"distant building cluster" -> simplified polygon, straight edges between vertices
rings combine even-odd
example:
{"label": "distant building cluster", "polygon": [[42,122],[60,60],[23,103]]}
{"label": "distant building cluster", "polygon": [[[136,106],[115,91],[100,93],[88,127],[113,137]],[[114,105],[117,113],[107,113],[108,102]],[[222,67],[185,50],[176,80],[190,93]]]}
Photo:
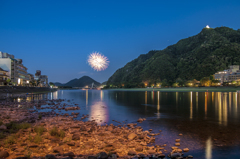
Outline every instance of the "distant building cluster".
{"label": "distant building cluster", "polygon": [[34,75],[27,72],[27,67],[24,66],[23,63],[22,59],[16,59],[13,55],[6,53],[0,51],[0,85],[5,85],[10,84],[18,86],[31,86],[48,87],[48,76],[44,75],[41,75],[41,71],[39,70],[36,71],[35,78]]}
{"label": "distant building cluster", "polygon": [[240,80],[240,71],[239,67],[240,69],[239,65],[231,65],[229,69],[221,71],[218,72],[214,74],[214,78],[215,80],[219,80],[222,85],[223,82],[227,82],[238,81]]}

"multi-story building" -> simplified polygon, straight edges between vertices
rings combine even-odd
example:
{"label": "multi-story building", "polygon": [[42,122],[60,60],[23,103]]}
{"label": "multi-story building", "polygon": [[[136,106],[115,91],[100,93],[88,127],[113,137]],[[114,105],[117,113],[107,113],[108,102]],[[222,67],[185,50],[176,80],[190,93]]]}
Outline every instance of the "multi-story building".
{"label": "multi-story building", "polygon": [[4,85],[7,84],[8,74],[7,76],[8,72],[8,71],[3,70],[0,66],[0,85]]}
{"label": "multi-story building", "polygon": [[25,85],[29,83],[29,77],[27,73],[27,69],[22,63],[22,59],[15,59],[14,56],[7,53],[0,52],[0,67],[5,70],[8,71],[8,74],[7,74],[11,80],[11,83],[15,83],[17,85]]}
{"label": "multi-story building", "polygon": [[239,65],[231,65],[229,69],[222,71],[220,71],[214,74],[214,78],[215,80],[219,80],[221,83],[225,82],[229,82],[236,81],[240,80],[240,72],[239,67],[240,69]]}
{"label": "multi-story building", "polygon": [[35,78],[33,78],[37,81],[38,85],[38,86],[43,87],[48,87],[49,86],[48,83],[48,76],[44,75],[41,75],[41,71],[39,70],[37,70],[35,74]]}

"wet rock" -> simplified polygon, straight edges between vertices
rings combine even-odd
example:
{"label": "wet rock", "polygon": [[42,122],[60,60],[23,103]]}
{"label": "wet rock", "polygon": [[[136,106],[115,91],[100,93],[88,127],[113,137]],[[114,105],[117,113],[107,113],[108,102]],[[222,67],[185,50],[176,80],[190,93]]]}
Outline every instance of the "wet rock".
{"label": "wet rock", "polygon": [[183,150],[184,152],[188,152],[190,150],[188,148],[184,148]]}
{"label": "wet rock", "polygon": [[164,154],[160,154],[159,153],[158,158],[165,158],[165,155]]}
{"label": "wet rock", "polygon": [[101,159],[107,159],[108,157],[108,155],[104,152],[100,152],[99,157]]}
{"label": "wet rock", "polygon": [[45,159],[56,159],[55,155],[51,154],[49,154],[45,156]]}
{"label": "wet rock", "polygon": [[134,133],[130,133],[128,136],[128,139],[131,140],[132,140],[138,136]]}
{"label": "wet rock", "polygon": [[182,156],[181,155],[180,153],[172,153],[170,156],[171,159],[175,159]]}
{"label": "wet rock", "polygon": [[63,156],[75,157],[75,154],[73,152],[70,152],[63,154]]}
{"label": "wet rock", "polygon": [[128,155],[132,156],[136,155],[136,152],[132,150],[130,150],[129,152],[128,150]]}
{"label": "wet rock", "polygon": [[6,151],[0,151],[0,158],[7,158],[9,155],[10,154]]}
{"label": "wet rock", "polygon": [[180,146],[180,143],[175,143],[175,146]]}
{"label": "wet rock", "polygon": [[18,158],[14,158],[17,159],[28,159],[28,157],[16,157]]}
{"label": "wet rock", "polygon": [[86,159],[97,159],[97,157],[93,156],[88,156],[88,158]]}
{"label": "wet rock", "polygon": [[193,156],[192,155],[188,155],[187,158],[193,158]]}
{"label": "wet rock", "polygon": [[144,121],[142,120],[144,119],[140,118],[136,121],[140,123]]}
{"label": "wet rock", "polygon": [[180,139],[176,139],[175,142],[180,142]]}
{"label": "wet rock", "polygon": [[182,136],[181,132],[179,135],[180,136]]}

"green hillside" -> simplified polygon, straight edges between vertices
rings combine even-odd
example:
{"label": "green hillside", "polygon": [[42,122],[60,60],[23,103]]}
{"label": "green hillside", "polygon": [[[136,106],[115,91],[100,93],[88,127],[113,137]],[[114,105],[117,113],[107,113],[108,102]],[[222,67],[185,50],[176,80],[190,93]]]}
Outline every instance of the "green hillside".
{"label": "green hillside", "polygon": [[146,81],[154,83],[165,80],[169,83],[174,83],[177,79],[186,80],[190,80],[195,79],[199,80],[203,77],[206,77],[211,75],[218,71],[226,69],[230,65],[240,65],[240,30],[234,30],[230,28],[226,27],[219,27],[214,29],[210,28],[209,29],[205,28],[198,34],[194,36],[178,41],[176,44],[169,46],[163,50],[157,50],[151,51],[144,55],[140,55],[139,57],[128,63],[122,68],[118,69],[109,79],[107,83],[109,85],[133,84],[136,85]]}

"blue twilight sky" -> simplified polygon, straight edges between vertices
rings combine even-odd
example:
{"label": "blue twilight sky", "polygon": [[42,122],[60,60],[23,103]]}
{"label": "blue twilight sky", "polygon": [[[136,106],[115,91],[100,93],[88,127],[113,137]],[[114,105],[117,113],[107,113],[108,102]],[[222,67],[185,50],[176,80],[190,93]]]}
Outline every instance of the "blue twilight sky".
{"label": "blue twilight sky", "polygon": [[[48,75],[49,81],[65,83],[72,79],[81,77],[85,75],[89,76],[99,82],[104,82],[118,69],[139,56],[141,54],[145,54],[151,50],[160,50],[165,48],[169,45],[175,44],[178,40],[198,34],[206,25],[213,27],[227,26],[236,30],[240,28],[240,0],[233,1],[229,0],[203,1],[191,0],[187,1],[181,0],[174,0],[170,1],[162,0],[97,0],[67,0],[63,1],[59,0],[27,0],[0,0],[0,51],[7,52],[16,56],[14,57],[23,59],[23,64],[28,68],[28,72],[33,74],[37,70],[41,70],[43,75]],[[98,72],[93,70],[87,63],[88,54],[97,51],[108,57],[110,62],[109,66],[106,70]]]}

